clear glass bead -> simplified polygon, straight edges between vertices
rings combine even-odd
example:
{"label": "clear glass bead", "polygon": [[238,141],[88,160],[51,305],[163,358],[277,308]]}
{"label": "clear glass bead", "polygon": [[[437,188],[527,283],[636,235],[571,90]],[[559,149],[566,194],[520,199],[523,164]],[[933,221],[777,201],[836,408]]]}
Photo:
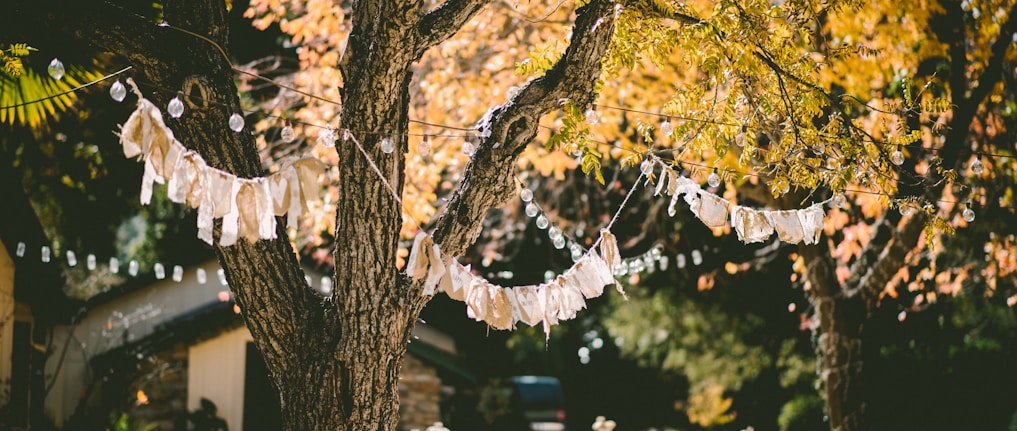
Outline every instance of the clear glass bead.
{"label": "clear glass bead", "polygon": [[533,191],[527,188],[525,188],[520,191],[520,199],[525,202],[530,202],[533,198]]}
{"label": "clear glass bead", "polygon": [[962,212],[962,216],[965,221],[968,222],[972,222],[974,221],[976,216],[974,211],[970,208],[965,208]]}
{"label": "clear glass bead", "polygon": [[280,133],[280,136],[283,141],[288,143],[294,141],[296,137],[295,131],[291,126],[287,124],[283,128]]}
{"label": "clear glass bead", "polygon": [[980,160],[980,158],[976,158],[971,162],[970,167],[971,173],[975,175],[980,175],[984,173],[984,164]]}

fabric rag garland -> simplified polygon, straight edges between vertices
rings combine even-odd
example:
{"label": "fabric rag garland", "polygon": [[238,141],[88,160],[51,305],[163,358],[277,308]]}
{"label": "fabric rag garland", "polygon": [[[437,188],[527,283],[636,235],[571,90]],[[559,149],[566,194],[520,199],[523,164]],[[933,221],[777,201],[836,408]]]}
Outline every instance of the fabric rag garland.
{"label": "fabric rag garland", "polygon": [[616,240],[608,230],[602,230],[600,239],[601,251],[605,258],[592,249],[568,269],[552,280],[536,285],[505,287],[494,284],[480,276],[472,273],[469,265],[464,266],[454,259],[442,257],[440,249],[426,233],[421,232],[416,236],[404,271],[407,276],[416,281],[424,280],[423,295],[432,295],[443,290],[451,299],[466,302],[468,316],[478,321],[483,321],[496,329],[505,330],[513,329],[518,321],[531,326],[542,324],[546,334],[549,338],[550,328],[561,321],[575,318],[578,311],[586,308],[586,300],[601,296],[606,285],[617,284],[618,291],[624,294],[620,284],[616,283],[609,260],[620,262]]}
{"label": "fabric rag garland", "polygon": [[167,197],[175,203],[184,203],[197,210],[198,237],[209,244],[213,243],[213,219],[222,219],[222,231],[219,242],[223,246],[233,245],[240,238],[253,242],[263,239],[276,239],[276,216],[287,216],[287,227],[296,227],[299,215],[308,210],[311,203],[319,199],[319,176],[323,173],[325,165],[313,157],[302,158],[267,177],[241,178],[231,173],[208,166],[198,153],[188,149],[174,138],[174,134],[164,123],[161,111],[141,94],[133,80],[127,79],[128,83],[139,97],[138,106],[121,128],[120,139],[126,158],[139,158],[145,162],[140,202],[145,205],[150,203],[155,183],[167,185]]}
{"label": "fabric rag garland", "polygon": [[713,228],[722,227],[728,224],[734,228],[740,241],[747,244],[766,241],[775,231],[781,241],[794,244],[801,242],[808,244],[816,244],[823,229],[824,212],[821,203],[813,204],[807,208],[794,210],[759,210],[732,204],[721,197],[704,190],[695,182],[681,175],[669,167],[665,165],[655,188],[654,196],[664,193],[672,196],[667,212],[673,217],[676,213],[675,205],[681,195],[691,210],[706,226]]}

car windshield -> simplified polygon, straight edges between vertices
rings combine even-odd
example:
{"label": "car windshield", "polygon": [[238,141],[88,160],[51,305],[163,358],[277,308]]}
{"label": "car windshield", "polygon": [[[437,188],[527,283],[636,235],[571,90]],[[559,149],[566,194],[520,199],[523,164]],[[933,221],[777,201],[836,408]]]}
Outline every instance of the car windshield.
{"label": "car windshield", "polygon": [[517,389],[524,409],[554,409],[561,408],[563,403],[563,396],[559,385],[556,380],[540,380],[536,381],[516,381]]}

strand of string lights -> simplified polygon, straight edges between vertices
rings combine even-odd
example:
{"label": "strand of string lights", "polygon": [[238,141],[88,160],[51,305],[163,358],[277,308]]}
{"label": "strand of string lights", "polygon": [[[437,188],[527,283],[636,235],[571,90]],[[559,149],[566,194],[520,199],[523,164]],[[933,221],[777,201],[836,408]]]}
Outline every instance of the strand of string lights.
{"label": "strand of string lights", "polygon": [[[123,74],[133,68],[129,66],[63,92],[19,104],[0,107],[0,109],[12,109],[30,104],[39,103],[73,92],[78,91]],[[676,118],[686,121],[694,121],[722,125],[739,126],[734,124],[705,119],[698,119],[667,114],[662,114],[626,108],[603,105],[597,106],[607,109],[614,109],[669,119]],[[310,94],[262,76],[237,69],[236,71],[254,76],[278,87],[297,92],[306,96],[341,107],[341,103]],[[334,131],[333,126],[316,124],[271,114],[263,114],[268,118],[278,118],[290,123]],[[425,138],[475,138],[474,134],[432,134],[407,132],[405,136],[417,136]],[[409,120],[419,124],[433,127],[474,132],[477,128],[468,128],[416,120]],[[975,175],[982,174],[985,165],[977,158],[972,161],[970,168]],[[727,168],[713,167],[714,173],[718,171],[734,174],[748,175],[760,177],[759,174],[747,173]],[[111,89],[111,95],[118,100],[122,100],[123,96],[117,96],[125,91],[118,81]],[[845,192],[863,193],[875,195],[893,196],[887,193],[857,189],[844,189]],[[636,153],[641,153],[639,151],[600,141],[591,140],[591,142]],[[898,146],[903,148],[916,149],[935,152],[940,150],[925,147],[920,144]],[[973,152],[981,156],[1001,158],[1008,158],[1013,156],[1002,154],[983,152]],[[676,160],[681,164],[687,164],[707,169],[712,167],[685,160]],[[960,202],[937,198],[936,202],[956,204],[971,204],[968,202]],[[681,149],[675,149],[657,150],[657,152],[675,152]],[[363,134],[382,134],[382,132],[359,132]],[[169,90],[148,83],[154,87],[165,91]],[[1000,205],[999,208],[1014,208]],[[217,103],[209,100],[205,102]],[[217,105],[226,106],[218,102]]]}
{"label": "strand of string lights", "polygon": [[[178,27],[168,25],[164,23],[163,26],[191,35],[212,44],[223,56],[235,71],[257,78],[280,88],[289,90],[320,101],[338,106],[341,112],[342,104],[332,100],[305,92],[278,82],[266,77],[234,67],[222,47],[207,37]],[[673,129],[668,130],[671,118],[675,118],[685,121],[694,121],[706,124],[728,125],[737,127],[737,124],[708,119],[699,119],[669,114],[656,113],[628,108],[605,105],[598,105],[599,107],[666,118],[660,127],[667,137]],[[43,98],[10,106],[0,107],[0,109],[11,109],[34,103],[40,103],[90,86],[119,75],[131,69],[130,66],[115,72],[104,76],[70,90]],[[898,145],[890,158],[895,165],[900,165],[903,160],[902,148],[917,149],[928,151],[938,151],[938,149],[927,148],[918,143],[911,145]],[[321,128],[324,130],[335,131],[331,126],[323,126],[295,120],[287,120],[283,117],[266,114],[266,117],[283,118],[287,123],[282,132],[284,140],[289,140],[286,135],[292,136],[293,132],[288,123],[293,122],[308,126]],[[409,121],[424,125],[441,128],[475,132],[476,128],[467,128],[410,119]],[[54,59],[50,66],[50,73],[55,79],[63,76],[63,67],[59,60]],[[124,87],[118,81],[111,88],[111,94],[115,100],[121,101],[125,92]],[[182,111],[182,104],[175,98],[167,110],[172,116],[177,117]],[[238,131],[243,128],[243,118],[237,114],[230,118],[231,128]],[[981,173],[984,169],[984,165],[979,158],[975,158],[969,167],[976,175]],[[983,152],[972,152],[981,157],[991,157],[1006,158],[1012,156]],[[423,136],[426,143],[430,137],[439,137],[445,135],[435,134],[428,134],[406,133],[407,136]],[[384,139],[381,146],[384,152],[391,153],[387,150]],[[718,168],[714,166],[714,171],[711,175],[711,179],[715,178]],[[743,123],[740,137],[745,131],[746,127]],[[739,173],[730,169],[721,169],[727,172]],[[881,192],[866,192],[869,193],[889,195]],[[958,203],[940,199],[939,202]],[[673,152],[681,149],[661,150]],[[371,134],[372,132],[359,132],[363,134]],[[465,138],[473,138],[468,133]],[[177,109],[173,106],[174,102],[178,105]],[[591,141],[600,144],[607,144],[602,142]],[[388,147],[393,147],[389,140]],[[589,111],[595,111],[596,106]],[[608,144],[613,147],[620,147]],[[464,145],[464,150],[468,147]]]}

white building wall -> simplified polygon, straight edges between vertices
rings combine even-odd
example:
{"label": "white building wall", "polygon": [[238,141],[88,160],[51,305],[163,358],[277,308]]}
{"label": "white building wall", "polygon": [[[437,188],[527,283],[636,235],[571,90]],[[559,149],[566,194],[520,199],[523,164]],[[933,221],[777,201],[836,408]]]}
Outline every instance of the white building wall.
{"label": "white building wall", "polygon": [[216,404],[219,416],[227,421],[230,430],[242,430],[244,399],[246,360],[246,344],[253,339],[246,327],[241,327],[190,347],[188,357],[188,383],[187,406],[188,412],[200,408],[200,398],[207,398]]}

